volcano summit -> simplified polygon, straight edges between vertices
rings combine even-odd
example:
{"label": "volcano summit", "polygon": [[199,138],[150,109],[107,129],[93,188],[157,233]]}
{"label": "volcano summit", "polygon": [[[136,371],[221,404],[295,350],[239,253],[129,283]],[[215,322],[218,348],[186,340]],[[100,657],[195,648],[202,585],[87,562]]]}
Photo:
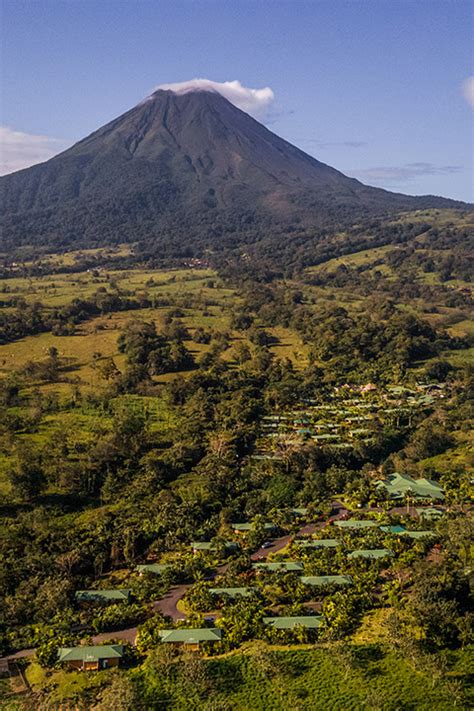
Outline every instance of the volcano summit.
{"label": "volcano summit", "polygon": [[0,191],[3,245],[7,249],[23,244],[82,247],[125,242],[143,241],[157,249],[165,246],[179,254],[189,251],[189,246],[215,249],[225,244],[251,241],[263,233],[291,234],[318,227],[346,223],[358,218],[404,210],[455,206],[460,203],[431,196],[411,197],[367,186],[308,155],[278,136],[216,92],[205,90],[181,92],[159,89],[146,100],[49,161],[0,178]]}

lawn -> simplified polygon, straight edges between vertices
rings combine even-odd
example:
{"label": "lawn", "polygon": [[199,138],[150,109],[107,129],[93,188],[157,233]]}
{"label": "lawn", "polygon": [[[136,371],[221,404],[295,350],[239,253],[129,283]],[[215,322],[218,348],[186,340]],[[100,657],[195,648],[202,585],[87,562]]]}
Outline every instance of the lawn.
{"label": "lawn", "polygon": [[[448,683],[444,681],[434,685],[431,676],[414,670],[406,661],[392,652],[376,645],[356,645],[354,649],[356,658],[350,665],[342,664],[330,649],[309,649],[272,653],[270,658],[279,672],[273,676],[261,670],[251,654],[234,656],[211,662],[217,688],[222,687],[218,697],[236,711],[262,710],[283,711],[287,709],[318,710],[336,709],[342,711],[369,709],[452,709],[454,699]],[[450,672],[447,678],[462,680],[466,685],[469,660],[467,651],[452,655]]]}

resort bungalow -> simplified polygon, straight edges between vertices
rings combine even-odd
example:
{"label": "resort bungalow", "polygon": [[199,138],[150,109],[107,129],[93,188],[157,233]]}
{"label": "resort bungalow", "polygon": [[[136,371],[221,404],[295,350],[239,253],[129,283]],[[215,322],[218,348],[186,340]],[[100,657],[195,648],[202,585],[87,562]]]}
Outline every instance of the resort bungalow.
{"label": "resort bungalow", "polygon": [[400,535],[410,538],[414,540],[421,540],[436,537],[436,533],[434,531],[426,530],[420,531],[405,531]]}
{"label": "resort bungalow", "polygon": [[166,564],[152,563],[150,564],[137,565],[137,569],[140,575],[142,575],[145,573],[149,573],[157,575],[161,575],[167,570],[171,569],[171,564]]}
{"label": "resort bungalow", "polygon": [[221,588],[210,588],[209,593],[218,597],[227,597],[233,599],[240,597],[249,597],[252,593],[253,589],[248,587],[223,587]]}
{"label": "resort bungalow", "polygon": [[299,579],[303,584],[314,587],[323,587],[329,585],[345,586],[350,585],[353,583],[352,577],[348,575],[327,575],[323,576],[303,576]]}
{"label": "resort bungalow", "polygon": [[385,558],[393,556],[393,551],[386,549],[361,549],[357,550],[354,550],[346,556],[350,559],[362,558],[372,560],[376,560]]}
{"label": "resort bungalow", "polygon": [[297,627],[302,627],[310,629],[316,629],[320,627],[323,622],[323,616],[290,616],[288,617],[269,617],[263,618],[263,623],[276,629],[281,630],[291,630]]}
{"label": "resort bungalow", "polygon": [[291,509],[291,513],[297,518],[303,517],[307,516],[308,512],[308,508],[306,507],[302,507],[298,508],[293,508]]}
{"label": "resort bungalow", "polygon": [[320,549],[331,548],[335,548],[341,545],[341,541],[337,539],[297,539],[293,542],[303,548],[311,548]]}
{"label": "resort bungalow", "polygon": [[386,533],[391,533],[389,534],[397,535],[401,534],[405,532],[405,526],[398,524],[394,525],[384,525],[380,526],[380,530]]}
{"label": "resort bungalow", "polygon": [[118,666],[123,657],[124,649],[124,645],[103,645],[99,646],[80,646],[68,648],[60,648],[58,651],[58,663],[63,664],[70,669],[89,671],[95,671]]}
{"label": "resort bungalow", "polygon": [[376,486],[380,489],[385,491],[389,498],[396,499],[403,499],[408,496],[419,499],[424,499],[438,501],[444,501],[444,493],[442,487],[432,480],[425,478],[415,479],[410,476],[405,474],[393,473],[383,480],[377,482]]}
{"label": "resort bungalow", "polygon": [[213,643],[221,641],[222,637],[222,630],[217,628],[193,628],[189,629],[180,629],[162,630],[158,632],[162,643],[166,643],[178,647],[184,646],[190,650],[197,651],[202,643]]}
{"label": "resort bungalow", "polygon": [[[249,532],[255,530],[255,524],[247,522],[234,522],[229,524],[234,533],[239,534],[244,534]],[[263,528],[268,531],[274,530],[277,527],[272,523],[264,523]]]}
{"label": "resort bungalow", "polygon": [[[193,553],[203,552],[206,553],[214,553],[218,552],[219,548],[219,544],[214,542],[199,541],[195,541],[191,543]],[[233,541],[225,541],[223,544],[224,549],[228,552],[232,550],[236,550],[238,548],[238,544]]]}
{"label": "resort bungalow", "polygon": [[75,596],[75,601],[81,605],[96,604],[106,604],[122,602],[130,602],[131,591],[128,589],[106,589],[102,590],[84,590],[76,591]]}
{"label": "resort bungalow", "polygon": [[334,521],[334,525],[342,529],[359,530],[378,526],[376,522],[371,520],[365,520],[349,519],[347,520],[342,520]]}
{"label": "resort bungalow", "polygon": [[281,561],[279,562],[257,562],[252,564],[252,568],[260,572],[277,572],[281,571],[288,572],[299,572],[303,570],[303,564],[299,562],[291,561]]}
{"label": "resort bungalow", "polygon": [[417,508],[416,511],[420,518],[424,518],[428,520],[435,520],[439,518],[443,515],[443,510],[438,508],[432,507],[425,508]]}

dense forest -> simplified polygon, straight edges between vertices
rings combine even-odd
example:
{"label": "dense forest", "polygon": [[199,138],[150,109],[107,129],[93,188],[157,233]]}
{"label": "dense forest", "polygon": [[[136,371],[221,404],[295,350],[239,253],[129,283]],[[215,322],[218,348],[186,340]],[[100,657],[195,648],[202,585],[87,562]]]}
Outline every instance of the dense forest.
{"label": "dense forest", "polygon": [[[324,708],[346,698],[347,707],[391,709],[405,707],[468,708],[472,700],[467,677],[472,640],[470,585],[472,525],[471,501],[472,331],[468,252],[472,226],[466,213],[434,211],[352,227],[344,234],[322,231],[316,239],[292,237],[276,257],[264,239],[221,255],[196,253],[193,259],[152,254],[138,243],[131,248],[38,254],[35,261],[27,250],[4,259],[0,319],[0,560],[0,653],[10,661],[12,677],[0,678],[1,708],[168,708],[173,709]],[[58,650],[115,642],[126,645],[120,670],[71,671],[58,664]],[[219,630],[219,642],[202,642],[199,653],[162,643],[162,630]],[[127,600],[79,605],[77,591],[127,591]],[[415,483],[396,500],[387,493],[383,483],[399,476]],[[439,493],[432,499],[416,494],[417,481]],[[321,576],[330,578],[323,589],[312,587]],[[293,626],[278,628],[279,620],[300,620]]]}

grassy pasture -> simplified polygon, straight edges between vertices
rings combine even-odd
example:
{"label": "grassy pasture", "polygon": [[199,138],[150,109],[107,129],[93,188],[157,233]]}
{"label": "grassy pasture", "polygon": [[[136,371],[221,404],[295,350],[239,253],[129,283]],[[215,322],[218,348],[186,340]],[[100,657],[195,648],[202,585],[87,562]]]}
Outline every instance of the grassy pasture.
{"label": "grassy pasture", "polygon": [[[343,668],[336,660],[331,646],[319,647],[304,645],[299,648],[248,643],[241,651],[205,661],[212,680],[211,697],[217,708],[220,702],[237,711],[261,710],[282,711],[289,709],[301,709],[358,711],[362,709],[426,709],[435,708],[443,711],[453,709],[453,694],[449,682],[460,682],[464,699],[459,708],[469,708],[468,674],[473,652],[469,649],[446,654],[448,669],[445,679],[435,680],[422,669],[415,671],[407,661],[383,645],[365,644],[352,645],[355,660]],[[62,670],[46,671],[33,661],[27,669],[27,679],[34,691],[47,687],[52,690],[52,701],[58,704],[66,703],[84,691],[96,692],[115,672],[107,670],[91,674]],[[187,693],[184,706],[184,696],[170,705],[171,709],[202,709],[202,699],[196,694]],[[261,649],[271,673],[260,662],[257,647]],[[129,672],[133,678],[140,678],[142,669]]]}
{"label": "grassy pasture", "polygon": [[[146,291],[150,296],[173,297],[199,294],[203,299],[222,301],[232,297],[232,291],[221,287],[215,272],[209,269],[195,270],[190,269],[170,270],[147,270],[133,269],[124,271],[106,270],[94,270],[69,274],[58,274],[33,277],[14,277],[4,281],[0,289],[1,299],[6,302],[15,298],[22,297],[28,302],[39,301],[48,307],[55,308],[66,305],[76,298],[88,299],[101,287],[112,288],[115,283],[120,290],[132,293]],[[209,279],[214,282],[215,288],[208,286]]]}

